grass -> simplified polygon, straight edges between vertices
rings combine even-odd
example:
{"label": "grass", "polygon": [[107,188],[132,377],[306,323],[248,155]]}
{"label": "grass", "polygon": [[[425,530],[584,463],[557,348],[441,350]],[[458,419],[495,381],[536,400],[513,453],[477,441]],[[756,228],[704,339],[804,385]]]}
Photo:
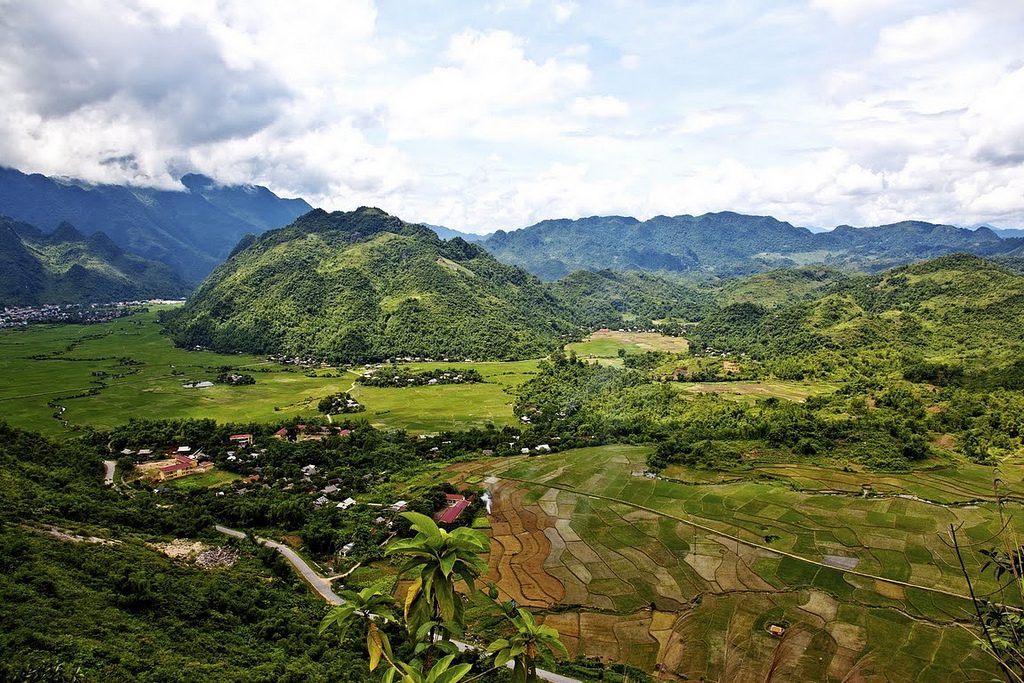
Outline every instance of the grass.
{"label": "grass", "polygon": [[189,491],[203,489],[216,488],[240,479],[240,475],[230,472],[222,470],[213,470],[209,472],[187,476],[167,482],[167,487]]}
{"label": "grass", "polygon": [[520,361],[516,362],[480,362],[469,365],[454,363],[411,363],[403,365],[417,372],[440,368],[468,366],[476,369],[485,379],[484,383],[423,386],[403,388],[385,388],[354,385],[351,395],[366,406],[366,412],[361,414],[377,427],[402,429],[415,433],[432,433],[447,430],[461,430],[493,424],[498,427],[514,424],[515,420],[512,410],[514,397],[509,391],[531,378],[537,369],[537,361]]}
{"label": "grass", "polygon": [[[315,416],[321,397],[349,389],[356,375],[340,370],[318,371],[311,377],[301,368],[276,364],[257,356],[188,351],[174,347],[169,338],[161,334],[154,311],[98,325],[34,326],[22,329],[0,331],[0,413],[10,424],[56,437],[68,433],[64,425],[109,428],[125,423],[130,417],[163,418],[210,418],[223,422],[277,423],[293,416]],[[536,361],[473,364],[487,378],[484,384],[385,389],[356,387],[354,393],[369,409],[359,415],[380,426],[426,432],[513,423],[512,398],[505,390],[527,380],[536,369]],[[184,384],[197,380],[213,380],[225,364],[241,368],[256,378],[256,385],[240,386],[217,385],[203,389],[184,388]],[[419,369],[451,364],[416,364]]]}
{"label": "grass", "polygon": [[680,393],[684,392],[694,394],[716,394],[728,399],[749,402],[770,397],[774,397],[795,402],[801,402],[812,396],[832,393],[838,388],[838,384],[823,382],[797,382],[775,381],[773,382],[725,382],[703,383],[679,383],[674,385]]}
{"label": "grass", "polygon": [[671,337],[657,333],[643,332],[628,332],[609,330],[601,330],[593,333],[584,340],[566,346],[566,350],[574,352],[580,357],[593,358],[617,358],[620,350],[628,354],[638,354],[650,351],[663,351],[681,353],[688,351],[688,342],[680,337]]}

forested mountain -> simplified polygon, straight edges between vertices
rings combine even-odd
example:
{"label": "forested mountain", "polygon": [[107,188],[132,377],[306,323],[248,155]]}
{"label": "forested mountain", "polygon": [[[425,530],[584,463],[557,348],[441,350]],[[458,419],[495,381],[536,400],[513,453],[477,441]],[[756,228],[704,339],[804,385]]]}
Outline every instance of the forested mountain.
{"label": "forested mountain", "polygon": [[404,355],[433,357],[510,358],[537,357],[556,347],[563,338],[578,331],[564,307],[539,280],[521,269],[501,264],[480,247],[460,239],[440,240],[429,228],[406,223],[373,207],[346,213],[314,210],[287,227],[244,240],[167,323],[176,343],[228,351],[293,354],[348,361]]}
{"label": "forested mountain", "polygon": [[978,256],[956,254],[897,268],[874,275],[854,277],[831,284],[810,300],[771,310],[752,301],[729,304],[707,315],[692,335],[696,345],[751,354],[757,358],[782,357],[823,349],[850,350],[884,348],[953,359],[980,367],[1009,361],[1024,348],[1024,277]]}
{"label": "forested mountain", "polygon": [[227,256],[233,246],[245,235],[285,225],[311,208],[303,199],[281,199],[265,188],[257,186],[223,186],[204,176],[191,174],[182,177],[183,191],[111,185],[94,185],[72,180],[56,179],[37,174],[28,175],[11,168],[0,168],[0,213],[37,226],[47,233],[64,222],[71,223],[87,235],[102,231],[119,246],[135,254],[170,265],[189,282],[198,282]]}
{"label": "forested mountain", "polygon": [[572,315],[574,320],[590,329],[604,326],[617,327],[626,324],[635,324],[647,328],[653,321],[668,318],[680,321],[699,320],[713,303],[713,297],[709,291],[668,278],[649,273],[637,272],[592,271],[580,270],[550,285],[552,293]]}
{"label": "forested mountain", "polygon": [[643,222],[633,218],[616,216],[583,218],[578,220],[548,220],[514,232],[496,231],[483,243],[498,259],[523,267],[545,279],[557,279],[579,269],[596,270],[601,269],[712,273],[731,276],[802,265],[823,264],[845,269],[873,271],[946,254],[965,251],[985,255],[1008,253],[1024,249],[1024,240],[1002,239],[988,228],[970,230],[915,221],[865,228],[842,226],[828,232],[816,232],[768,217],[723,212],[692,216],[659,216]]}
{"label": "forested mountain", "polygon": [[0,217],[0,306],[106,302],[161,297],[178,297],[186,294],[190,288],[169,266],[126,253],[100,231],[86,237],[68,223],[62,223],[53,233],[46,235],[31,225]]}

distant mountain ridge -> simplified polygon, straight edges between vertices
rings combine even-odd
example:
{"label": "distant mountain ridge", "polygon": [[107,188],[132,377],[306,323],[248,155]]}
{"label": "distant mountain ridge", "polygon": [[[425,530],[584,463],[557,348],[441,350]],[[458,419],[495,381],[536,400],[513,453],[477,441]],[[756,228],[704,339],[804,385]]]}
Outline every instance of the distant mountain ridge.
{"label": "distant mountain ridge", "polygon": [[590,218],[547,220],[514,232],[496,231],[482,244],[503,262],[519,265],[547,280],[559,279],[576,270],[627,270],[708,273],[723,276],[735,276],[776,269],[819,264],[846,270],[874,271],[957,252],[968,252],[987,256],[1024,254],[1024,240],[1004,239],[986,227],[973,230],[917,221],[906,221],[882,226],[859,228],[843,225],[830,231],[816,232],[767,216],[750,216],[730,211],[700,215],[658,216],[645,221],[623,216],[595,216]]}
{"label": "distant mountain ridge", "polygon": [[182,297],[191,289],[169,266],[126,253],[101,231],[85,236],[68,223],[61,223],[54,232],[47,235],[33,226],[0,216],[0,307],[9,306],[45,304],[92,303],[162,297]]}
{"label": "distant mountain ridge", "polygon": [[439,237],[446,240],[458,237],[470,242],[479,242],[484,240],[491,234],[489,233],[484,235],[464,232],[438,225],[423,223],[424,226],[431,229]]}
{"label": "distant mountain ridge", "polygon": [[245,239],[193,294],[184,307],[167,318],[168,330],[178,344],[219,350],[311,356],[334,361],[357,361],[407,355],[437,358],[510,359],[542,356],[579,331],[569,314],[538,279],[520,269],[500,263],[480,247],[459,238],[443,241],[430,228],[405,222],[378,209],[364,207],[348,213],[313,210],[286,227]]}
{"label": "distant mountain ridge", "polygon": [[282,199],[263,186],[223,186],[205,176],[190,174],[182,177],[183,191],[176,191],[114,185],[96,185],[77,181],[51,178],[38,174],[26,174],[14,169],[0,167],[0,213],[36,226],[47,233],[65,221],[73,224],[86,235],[102,231],[121,247],[135,254],[170,265],[188,281],[198,282],[221,262],[244,235],[282,226],[310,210],[311,206],[302,199]]}

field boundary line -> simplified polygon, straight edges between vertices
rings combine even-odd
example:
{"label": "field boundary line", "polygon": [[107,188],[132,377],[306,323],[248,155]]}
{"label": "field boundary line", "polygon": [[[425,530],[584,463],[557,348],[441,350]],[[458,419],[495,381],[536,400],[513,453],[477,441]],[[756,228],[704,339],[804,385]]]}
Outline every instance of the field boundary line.
{"label": "field boundary line", "polygon": [[809,564],[846,574],[899,586],[943,595],[970,602],[969,596],[934,587],[925,586],[895,579],[883,577],[851,569],[844,569],[786,551],[750,541],[706,525],[699,522],[625,500],[601,494],[585,492],[570,486],[511,477],[503,474],[494,474],[493,476],[510,481],[531,485],[557,489],[585,497],[611,502],[642,510],[686,524],[696,529],[728,539],[736,543]]}

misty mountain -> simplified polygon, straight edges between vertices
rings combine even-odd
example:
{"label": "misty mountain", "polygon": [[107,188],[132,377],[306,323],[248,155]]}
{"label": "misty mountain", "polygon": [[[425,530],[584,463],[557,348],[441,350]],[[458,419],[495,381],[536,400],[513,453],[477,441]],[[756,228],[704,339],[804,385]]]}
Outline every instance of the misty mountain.
{"label": "misty mountain", "polygon": [[16,305],[86,303],[184,296],[190,288],[169,266],[126,253],[101,231],[85,236],[68,223],[62,223],[53,233],[47,234],[30,225],[0,216],[0,307]]}
{"label": "misty mountain", "polygon": [[523,267],[546,280],[558,279],[575,270],[629,270],[698,273],[733,276],[813,264],[855,271],[873,271],[962,251],[991,256],[1024,250],[1024,242],[1005,240],[988,228],[972,230],[911,220],[882,226],[858,228],[843,225],[826,232],[816,232],[765,216],[749,216],[729,211],[695,216],[658,216],[646,221],[620,216],[592,217],[575,220],[547,220],[514,232],[497,231],[482,243],[500,260]]}
{"label": "misty mountain", "polygon": [[311,209],[303,199],[282,199],[263,186],[223,186],[204,176],[193,174],[182,177],[183,190],[177,191],[115,185],[97,185],[0,168],[0,213],[50,232],[63,222],[72,223],[87,236],[102,231],[119,246],[137,255],[169,265],[188,281],[195,282],[201,279],[226,257],[243,236],[284,225]]}
{"label": "misty mountain", "polygon": [[422,225],[433,230],[438,237],[445,240],[452,239],[457,237],[465,240],[469,242],[480,242],[486,239],[490,234],[484,235],[472,233],[467,233],[442,226],[423,223]]}

